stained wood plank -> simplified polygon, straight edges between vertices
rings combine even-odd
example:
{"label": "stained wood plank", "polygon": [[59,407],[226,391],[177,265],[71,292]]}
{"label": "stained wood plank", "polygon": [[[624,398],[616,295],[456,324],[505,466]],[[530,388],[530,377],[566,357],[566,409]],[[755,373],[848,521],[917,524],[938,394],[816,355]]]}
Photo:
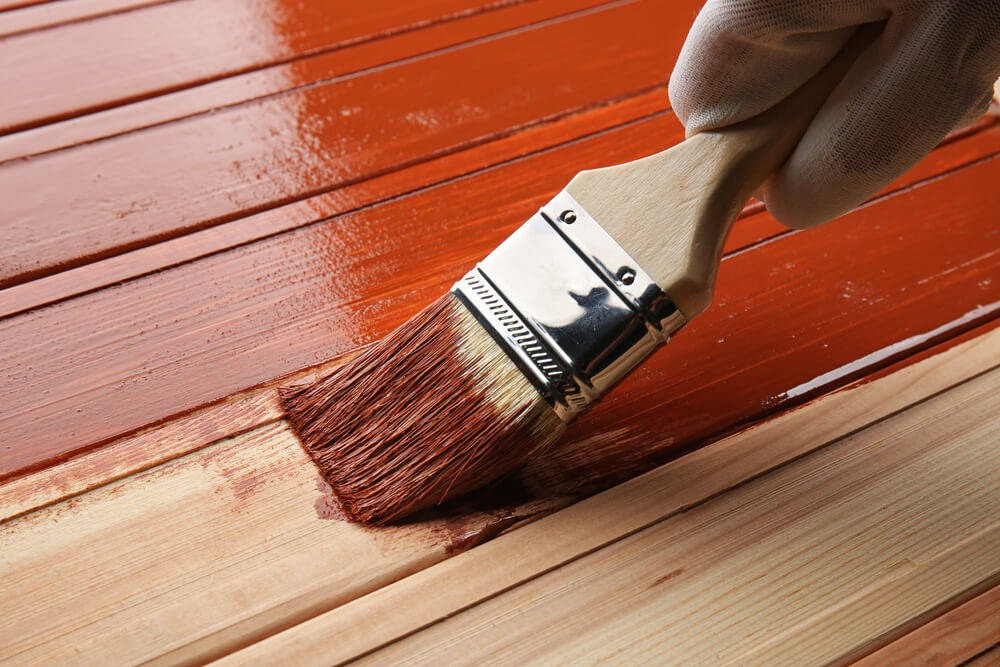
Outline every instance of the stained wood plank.
{"label": "stained wood plank", "polygon": [[[315,469],[278,421],[207,448],[0,525],[0,574],[5,582],[4,623],[0,628],[0,656],[15,663],[59,662],[70,658],[81,663],[202,661],[247,644],[418,571],[481,538],[484,527],[495,529],[560,504],[560,499],[444,520],[430,520],[406,526],[373,530],[329,519],[326,492],[317,488]],[[819,403],[792,414],[783,431],[749,431],[742,446],[735,439],[678,461],[652,488],[674,490],[659,502],[637,504],[630,520],[641,521],[644,512],[669,511],[722,490],[923,396],[961,380],[969,372],[978,372],[997,335],[988,344],[976,340],[889,376],[830,397],[834,405]],[[595,540],[602,534],[594,524],[578,527]],[[544,550],[530,550],[524,556],[544,557]],[[604,534],[622,525],[603,524]],[[647,485],[637,499],[652,491]]]}
{"label": "stained wood plank", "polygon": [[[618,5],[569,20],[317,86],[64,151],[0,166],[0,197],[10,204],[0,234],[0,288],[343,186],[489,140],[521,127],[660,86],[687,30],[676,18],[676,8],[651,0]],[[453,93],[442,97],[442,87]]]}
{"label": "stained wood plank", "polygon": [[1000,371],[996,370],[762,477],[526,583],[368,656],[363,663],[480,664],[485,661],[540,665],[555,660],[583,664],[656,661],[665,664],[827,664],[979,581],[1000,575],[1000,496],[995,492],[1000,480]]}
{"label": "stained wood plank", "polygon": [[860,667],[875,667],[879,665],[959,665],[1000,643],[1000,587],[994,587],[909,633],[855,663]]}
{"label": "stained wood plank", "polygon": [[[512,4],[490,5],[489,11],[464,14],[459,18],[392,35],[390,39],[377,39],[214,81],[7,135],[0,136],[0,162],[48,152],[208,112],[339,77],[354,75],[371,68],[457,46],[543,21],[586,10],[609,0],[534,0]],[[660,99],[662,109],[665,94]]]}
{"label": "stained wood plank", "polygon": [[[345,353],[381,336],[445,289],[449,281],[498,242],[579,167],[608,158],[609,143],[580,142],[507,168],[500,168],[274,238],[0,322],[0,332],[12,345],[0,352],[10,399],[0,426],[8,436],[0,460],[6,475],[47,465],[129,431]],[[992,280],[1000,254],[992,216],[998,194],[989,186],[1000,163],[991,159],[900,193],[808,234],[793,234],[723,261],[717,307],[698,320],[574,431],[576,441],[593,440],[588,450],[600,456],[581,465],[627,474],[635,466],[647,466],[673,444],[680,447],[807,398],[808,391],[840,385],[905,353],[995,316],[998,285]],[[652,451],[634,449],[624,458],[604,434],[627,433],[630,440],[645,440],[648,432],[636,427],[636,417],[659,432],[667,425],[673,439],[658,438]],[[556,479],[590,479],[570,449],[535,476]],[[461,212],[460,216],[441,218],[440,211]],[[425,220],[439,221],[431,234]],[[852,261],[846,276],[844,257]]]}
{"label": "stained wood plank", "polygon": [[[323,219],[424,187],[611,129],[615,125],[663,115],[663,88],[581,112],[555,122],[529,127],[517,133],[454,154],[432,159],[405,169],[265,212],[113,257],[0,290],[0,318],[54,302],[319,221]],[[880,197],[1000,150],[1000,135],[995,118],[986,116],[968,128],[951,134],[935,151],[879,193]],[[789,231],[769,217],[751,219],[737,224],[725,248],[730,253]],[[652,135],[658,141],[679,141],[682,129],[674,123],[674,131],[665,136]],[[761,202],[749,203],[739,217],[744,218],[763,211]]]}
{"label": "stained wood plank", "polygon": [[[0,290],[0,318],[64,299],[309,224],[424,187],[610,129],[614,126],[661,115],[665,87],[563,118],[557,122],[538,125],[470,149],[426,161],[405,169],[265,212],[103,260]],[[986,116],[969,127],[951,134],[935,151],[879,193],[880,197],[1000,150],[1000,134],[994,117]],[[738,223],[725,248],[730,253],[789,231],[768,216]],[[745,218],[764,210],[760,201],[748,204],[739,217]],[[678,141],[682,129],[674,123],[675,130],[666,136],[652,135],[657,141]]]}
{"label": "stained wood plank", "polygon": [[[641,119],[666,115],[662,108],[664,88],[607,105],[602,105],[551,123],[541,124],[472,148],[422,162],[406,169],[396,171],[255,215],[196,232],[5,289],[0,291],[0,318],[51,303],[311,224],[395,197],[492,167],[599,133]],[[679,141],[682,131],[680,124],[667,119],[668,134],[654,136],[665,141]],[[993,141],[986,141],[977,150],[986,155]],[[941,165],[955,164],[955,158],[942,159]],[[999,131],[996,138],[996,150],[1000,150]]]}
{"label": "stained wood plank", "polygon": [[462,611],[662,520],[679,515],[702,500],[722,492],[933,395],[1000,363],[996,356],[1000,333],[992,332],[879,379],[822,397],[803,407],[679,459],[507,535],[413,575],[285,631],[233,656],[231,662],[292,662],[303,665],[320,659],[330,664],[354,659]]}
{"label": "stained wood plank", "polygon": [[0,46],[0,87],[9,93],[3,104],[3,131],[18,129],[289,60],[299,56],[401,32],[498,5],[509,4],[516,0],[424,0],[402,3],[391,0],[375,0],[362,11],[356,4],[339,0],[316,2],[290,2],[226,0],[179,0],[43,30],[8,36]]}

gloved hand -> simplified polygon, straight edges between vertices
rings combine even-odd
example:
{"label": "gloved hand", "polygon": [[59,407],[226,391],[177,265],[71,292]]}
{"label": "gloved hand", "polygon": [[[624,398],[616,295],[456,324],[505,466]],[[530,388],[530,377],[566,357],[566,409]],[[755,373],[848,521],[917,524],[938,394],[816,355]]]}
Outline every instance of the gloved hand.
{"label": "gloved hand", "polygon": [[770,108],[811,78],[836,54],[860,24],[884,20],[884,31],[860,56],[820,110],[785,165],[774,174],[760,192],[773,216],[790,227],[807,228],[838,216],[872,196],[926,155],[949,131],[973,121],[987,110],[1000,69],[1000,0],[709,0],[700,12],[683,47],[669,85],[670,102],[689,135],[742,121]]}

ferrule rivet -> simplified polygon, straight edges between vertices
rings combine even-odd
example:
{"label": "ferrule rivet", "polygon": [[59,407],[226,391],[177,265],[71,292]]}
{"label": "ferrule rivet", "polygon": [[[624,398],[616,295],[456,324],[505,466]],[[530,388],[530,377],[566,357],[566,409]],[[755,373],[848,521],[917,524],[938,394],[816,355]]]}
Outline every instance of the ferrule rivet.
{"label": "ferrule rivet", "polygon": [[565,210],[560,214],[559,219],[563,222],[567,224],[571,224],[576,221],[577,217],[574,211],[570,210]]}
{"label": "ferrule rivet", "polygon": [[634,270],[627,267],[622,267],[617,273],[617,277],[623,284],[627,285],[631,285],[634,281],[636,277],[636,274]]}

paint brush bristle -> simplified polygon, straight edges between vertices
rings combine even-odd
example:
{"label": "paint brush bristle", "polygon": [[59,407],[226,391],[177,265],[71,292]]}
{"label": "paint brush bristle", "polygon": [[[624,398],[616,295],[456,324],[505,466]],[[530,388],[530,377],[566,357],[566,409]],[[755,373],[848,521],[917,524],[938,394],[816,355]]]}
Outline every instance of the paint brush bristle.
{"label": "paint brush bristle", "polygon": [[279,392],[290,424],[352,518],[367,524],[387,523],[482,486],[523,463],[531,454],[556,442],[566,426],[506,354],[453,294],[448,293],[366,352],[313,383],[282,388]]}

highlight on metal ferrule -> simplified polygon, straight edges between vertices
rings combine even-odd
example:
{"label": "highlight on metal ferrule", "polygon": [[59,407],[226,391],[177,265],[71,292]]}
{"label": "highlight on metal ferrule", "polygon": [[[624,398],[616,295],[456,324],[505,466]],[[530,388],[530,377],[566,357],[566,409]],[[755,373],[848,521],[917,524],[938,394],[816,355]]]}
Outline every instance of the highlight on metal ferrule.
{"label": "highlight on metal ferrule", "polygon": [[687,321],[670,299],[628,253],[594,219],[572,196],[563,190],[453,286],[452,291],[540,392],[563,421],[570,422],[676,332]]}

